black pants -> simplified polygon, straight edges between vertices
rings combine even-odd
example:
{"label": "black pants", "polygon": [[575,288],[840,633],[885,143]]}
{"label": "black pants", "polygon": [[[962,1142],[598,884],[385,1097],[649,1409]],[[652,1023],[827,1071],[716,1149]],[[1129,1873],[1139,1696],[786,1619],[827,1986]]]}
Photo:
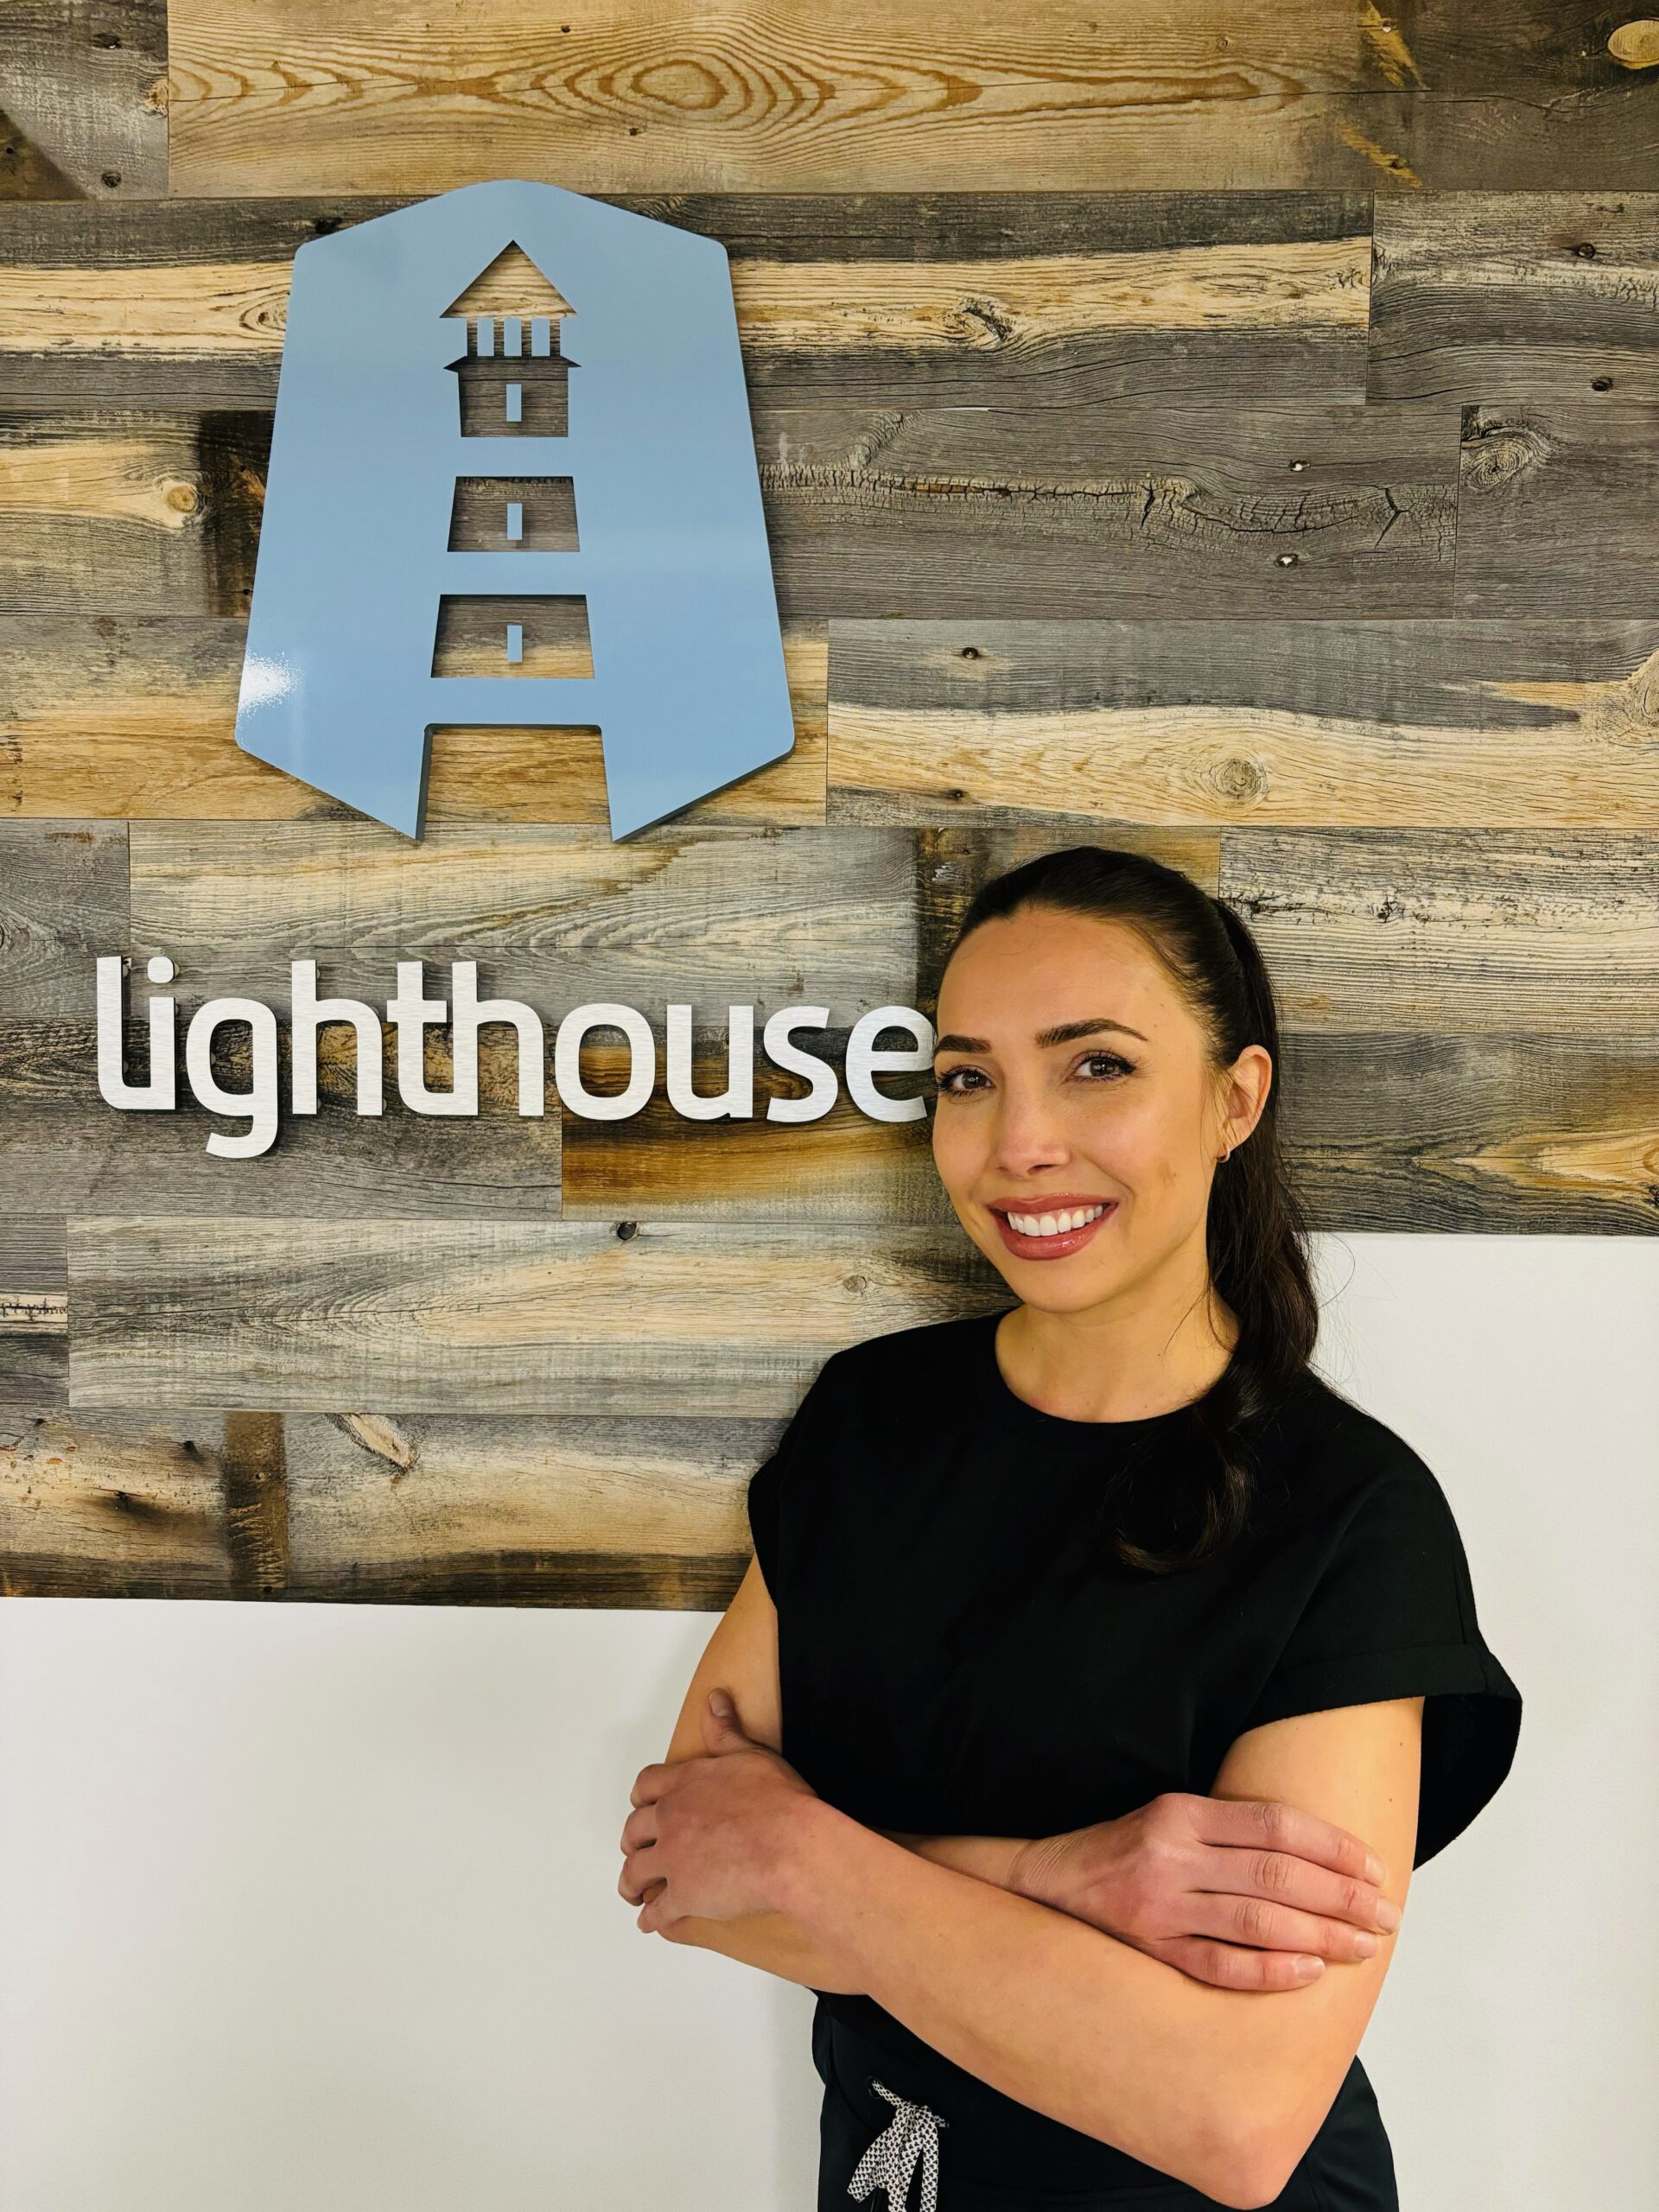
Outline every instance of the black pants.
{"label": "black pants", "polygon": [[[813,2027],[812,2056],[824,2088],[821,2109],[817,2212],[916,2212],[924,2201],[920,2171],[911,2179],[906,2204],[890,2204],[879,2185],[862,2201],[849,2196],[849,2184],[868,2147],[894,2118],[894,2108],[873,2086],[878,2078],[897,2094],[926,2102],[949,2123],[939,2133],[938,2212],[1215,2212],[1218,2201],[1171,2177],[1130,2181],[1103,2190],[1056,2177],[1039,2151],[988,2139],[972,2111],[950,2111],[931,2082],[907,2075],[902,2063],[830,2018],[820,2005]],[[1392,2164],[1369,2081],[1356,2061],[1313,2146],[1272,2208],[1272,2212],[1399,2212]]]}

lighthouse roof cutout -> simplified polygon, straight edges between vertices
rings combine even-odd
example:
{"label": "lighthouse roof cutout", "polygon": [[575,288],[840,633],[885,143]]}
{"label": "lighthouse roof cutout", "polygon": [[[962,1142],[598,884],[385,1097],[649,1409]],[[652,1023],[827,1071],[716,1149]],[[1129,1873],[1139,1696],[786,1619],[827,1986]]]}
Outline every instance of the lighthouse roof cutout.
{"label": "lighthouse roof cutout", "polygon": [[503,249],[444,311],[445,316],[472,319],[480,315],[560,318],[575,314],[575,308],[515,241]]}
{"label": "lighthouse roof cutout", "polygon": [[[236,728],[241,749],[414,839],[423,836],[431,733],[450,727],[545,729],[550,748],[573,727],[601,728],[612,837],[659,823],[792,750],[793,725],[728,259],[719,241],[545,183],[505,179],[461,188],[305,242],[296,253]],[[581,309],[582,397],[565,435],[461,435],[452,377],[456,317],[558,321]],[[593,675],[432,674],[441,607],[457,595],[473,601],[584,600],[593,642]],[[461,482],[504,478],[569,480],[581,525],[576,549],[450,550],[450,520]]]}

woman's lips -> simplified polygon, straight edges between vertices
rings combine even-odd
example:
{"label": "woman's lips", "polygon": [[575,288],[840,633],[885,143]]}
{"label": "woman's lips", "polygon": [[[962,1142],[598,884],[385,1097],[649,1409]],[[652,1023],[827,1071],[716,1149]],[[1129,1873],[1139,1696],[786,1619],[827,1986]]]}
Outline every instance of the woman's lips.
{"label": "woman's lips", "polygon": [[[1096,1217],[1079,1227],[1045,1236],[1030,1235],[1015,1229],[1004,1212],[993,1209],[993,1215],[1007,1249],[1023,1259],[1049,1260],[1067,1256],[1083,1248],[1115,1214],[1117,1202],[1109,1202]],[[1052,1209],[1057,1213],[1080,1211],[1077,1206]],[[1020,1217],[1027,1219],[1046,1209],[1034,1209]]]}

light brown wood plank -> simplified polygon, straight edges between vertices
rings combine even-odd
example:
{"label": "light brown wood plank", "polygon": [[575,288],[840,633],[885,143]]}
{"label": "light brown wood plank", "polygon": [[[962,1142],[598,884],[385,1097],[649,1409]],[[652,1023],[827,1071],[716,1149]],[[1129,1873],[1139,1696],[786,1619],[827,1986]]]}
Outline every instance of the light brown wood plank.
{"label": "light brown wood plank", "polygon": [[[953,1218],[931,1163],[928,1122],[877,1122],[848,1099],[843,1080],[846,1032],[796,1033],[794,1044],[829,1063],[842,1087],[829,1115],[807,1124],[767,1119],[769,1101],[804,1096],[805,1084],[773,1067],[755,1039],[753,1118],[693,1122],[672,1109],[661,1083],[645,1109],[625,1122],[600,1122],[567,1114],[563,1122],[564,1214],[568,1217],[785,1221],[945,1223]],[[728,1080],[728,1043],[724,1033],[696,1038],[694,1087],[705,1096],[722,1092]],[[588,1057],[588,1082],[594,1091],[620,1090],[628,1072],[621,1052],[598,1045]],[[929,1095],[929,1077],[903,1072],[881,1077],[880,1088],[894,1099]]]}
{"label": "light brown wood plank", "polygon": [[184,1418],[156,1412],[70,1413],[24,1404],[0,1403],[0,1596],[228,1597],[238,1593],[224,1493],[226,1415],[210,1411]]}
{"label": "light brown wood plank", "polygon": [[1300,182],[1313,156],[1302,94],[1349,86],[1370,74],[1353,10],[1328,0],[1292,0],[1227,10],[1208,0],[1173,22],[1155,0],[1132,0],[1110,14],[1058,0],[1019,19],[988,17],[959,0],[933,0],[919,12],[889,0],[854,0],[831,21],[799,0],[772,0],[709,12],[670,0],[645,22],[627,0],[607,0],[581,16],[530,20],[503,0],[483,0],[464,24],[414,23],[389,0],[368,0],[346,22],[324,22],[306,0],[283,0],[256,17],[243,0],[173,0],[174,189],[198,193],[340,188],[437,189],[486,175],[554,173],[574,188],[599,193],[693,186],[799,191],[842,187],[944,188],[997,182],[1034,188],[1093,183],[1106,168],[1125,185],[1219,173],[1249,184]]}
{"label": "light brown wood plank", "polygon": [[1343,0],[1261,0],[1225,10],[1211,0],[1174,12],[1146,0],[1104,10],[1066,0],[988,18],[961,0],[856,0],[829,19],[801,0],[752,0],[713,14],[679,0],[653,8],[647,25],[626,0],[543,22],[488,0],[461,24],[410,20],[387,0],[327,20],[306,0],[173,0],[174,189],[203,192],[449,186],[493,175],[544,173],[590,193],[745,185],[794,194],[828,187],[1055,189],[1112,176],[1124,188],[1217,181],[1249,187],[1344,183],[1400,191],[1465,182],[1514,187],[1554,176],[1629,186],[1650,173],[1651,133],[1639,83],[1605,49],[1615,19],[1578,1],[1507,0],[1477,12],[1440,0],[1385,10]]}
{"label": "light brown wood plank", "polygon": [[963,1237],[919,1228],[716,1226],[643,1222],[626,1238],[602,1224],[474,1220],[471,1223],[86,1217],[70,1222],[71,1404],[79,1407],[222,1405],[227,1395],[294,1410],[360,1411],[380,1403],[415,1411],[674,1414],[774,1419],[792,1410],[805,1383],[831,1349],[881,1332],[996,1306],[1002,1286]]}
{"label": "light brown wood plank", "polygon": [[[1586,609],[1575,621],[1446,621],[838,622],[831,629],[830,806],[836,822],[987,822],[1022,815],[1056,820],[1092,813],[1101,824],[1265,823],[1307,826],[1659,828],[1659,621],[1596,620]],[[1567,591],[1609,581],[1599,561],[1586,557],[1566,569]],[[1495,498],[1490,560],[1503,560]]]}
{"label": "light brown wood plank", "polygon": [[286,1424],[289,1508],[289,1595],[311,1600],[626,1605],[717,1609],[728,1603],[751,1553],[745,1496],[747,1479],[781,1433],[782,1420],[437,1417],[293,1415]]}

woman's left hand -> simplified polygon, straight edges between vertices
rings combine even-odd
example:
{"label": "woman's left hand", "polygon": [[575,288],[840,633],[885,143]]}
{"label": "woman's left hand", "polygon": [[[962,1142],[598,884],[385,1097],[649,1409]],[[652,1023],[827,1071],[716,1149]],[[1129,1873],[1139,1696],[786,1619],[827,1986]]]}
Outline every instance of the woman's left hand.
{"label": "woman's left hand", "polygon": [[702,1721],[709,1755],[650,1764],[640,1770],[630,1796],[635,1809],[624,1825],[620,1843],[625,1856],[618,1891],[631,1904],[644,1904],[635,1924],[643,1932],[667,1933],[673,1920],[690,1916],[720,1920],[778,1908],[779,1891],[803,1804],[817,1802],[817,1794],[779,1755],[748,1737],[728,1694],[712,1692]]}

